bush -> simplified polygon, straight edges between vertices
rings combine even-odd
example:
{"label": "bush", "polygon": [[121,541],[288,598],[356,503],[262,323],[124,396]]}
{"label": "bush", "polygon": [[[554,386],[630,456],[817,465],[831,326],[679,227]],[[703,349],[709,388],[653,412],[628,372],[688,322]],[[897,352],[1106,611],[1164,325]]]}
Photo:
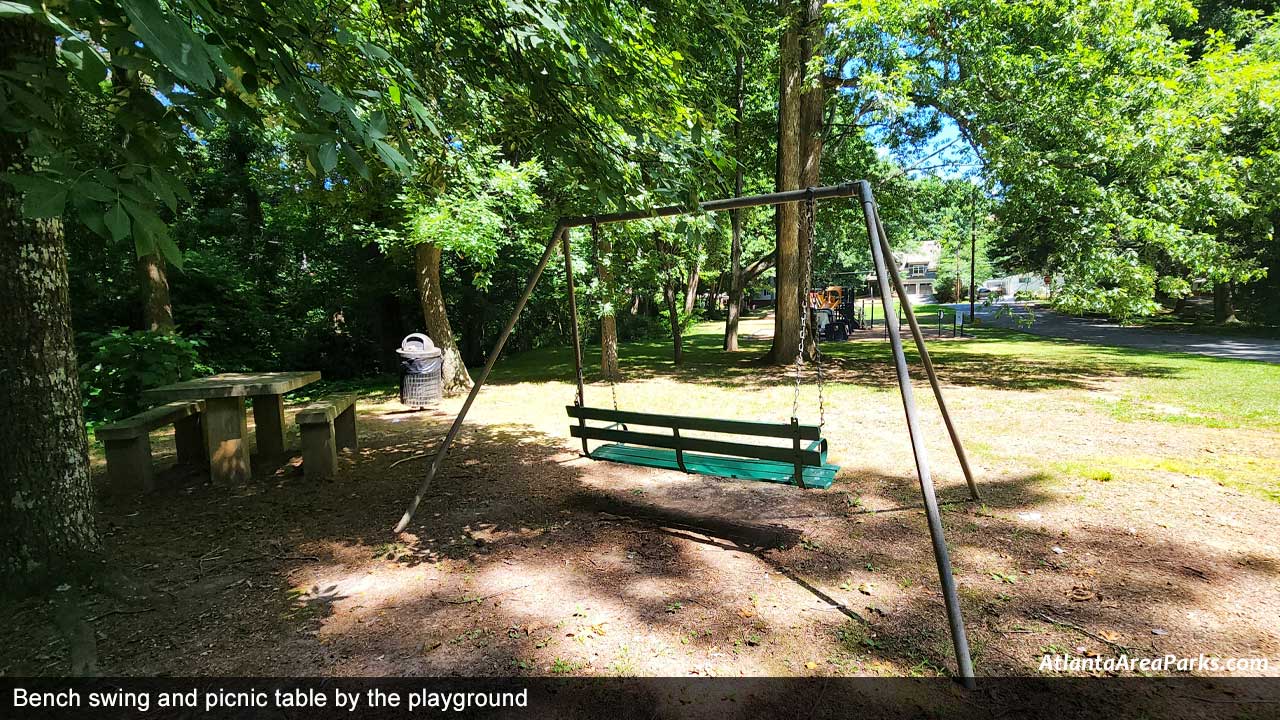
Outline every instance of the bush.
{"label": "bush", "polygon": [[95,421],[109,421],[132,415],[145,406],[141,398],[141,390],[188,379],[211,372],[209,368],[201,363],[198,356],[199,341],[185,338],[177,334],[114,328],[106,333],[89,339],[87,358],[80,368],[80,378],[86,418]]}

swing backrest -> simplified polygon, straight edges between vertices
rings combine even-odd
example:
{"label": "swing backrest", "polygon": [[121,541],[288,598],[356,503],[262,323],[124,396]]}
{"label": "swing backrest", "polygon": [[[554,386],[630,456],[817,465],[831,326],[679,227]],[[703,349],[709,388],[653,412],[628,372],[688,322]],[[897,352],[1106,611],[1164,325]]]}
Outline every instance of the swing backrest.
{"label": "swing backrest", "polygon": [[[669,415],[577,406],[566,406],[568,415],[579,420],[579,424],[570,426],[571,435],[576,438],[672,449],[678,452],[689,451],[780,462],[807,467],[822,467],[826,461],[827,445],[819,426],[790,423],[771,423]],[[681,436],[681,430],[720,434],[783,438],[793,441],[791,447],[774,446],[696,437]],[[625,428],[629,424],[670,429],[672,434],[633,431]],[[610,422],[610,427],[594,427],[586,424],[588,420]],[[802,446],[802,441],[812,441]]]}

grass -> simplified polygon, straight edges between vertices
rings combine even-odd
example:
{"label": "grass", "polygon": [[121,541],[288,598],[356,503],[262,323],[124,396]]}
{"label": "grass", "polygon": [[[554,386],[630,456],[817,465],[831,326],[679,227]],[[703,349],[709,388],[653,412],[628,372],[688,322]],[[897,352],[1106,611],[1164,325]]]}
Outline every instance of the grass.
{"label": "grass", "polygon": [[[1268,433],[1280,430],[1280,365],[1183,354],[1088,345],[993,328],[977,328],[975,339],[931,342],[930,351],[972,458],[993,467],[1021,466],[1027,482],[1050,483],[1063,476],[1106,482],[1149,473],[1186,472],[1280,502],[1280,458],[1212,456],[1197,458],[1158,437],[1182,430],[1210,433],[1226,429]],[[720,323],[698,323],[685,336],[683,366],[672,365],[669,340],[623,342],[619,353],[626,380],[615,387],[619,407],[675,414],[787,422],[795,395],[795,369],[763,365],[757,360],[769,350],[771,321],[756,316],[743,321],[740,353],[722,352]],[[889,345],[874,335],[867,340],[823,344],[827,382],[824,397],[832,462],[844,466],[841,479],[883,467],[867,453],[905,442]],[[549,347],[505,357],[497,365],[472,415],[509,432],[512,443],[565,442],[567,418],[561,408],[573,402],[573,360],[568,347]],[[1138,457],[1121,463],[1098,459],[1069,442],[1054,448],[1053,457],[1023,456],[1017,449],[1019,435],[1055,432],[1043,417],[1095,417],[1134,426],[1132,432],[1151,439],[1150,462]],[[907,354],[933,454],[947,455],[944,436],[914,348],[908,343]],[[587,405],[611,406],[611,388],[598,378],[599,344],[584,345]],[[818,420],[818,395],[812,365],[804,369],[798,405],[801,422]],[[938,471],[955,473],[943,463]]]}

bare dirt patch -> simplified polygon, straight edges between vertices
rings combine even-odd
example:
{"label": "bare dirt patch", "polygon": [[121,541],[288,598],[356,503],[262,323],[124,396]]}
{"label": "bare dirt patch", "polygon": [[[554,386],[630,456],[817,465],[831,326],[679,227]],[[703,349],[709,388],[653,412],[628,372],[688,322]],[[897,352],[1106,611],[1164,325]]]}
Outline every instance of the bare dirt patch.
{"label": "bare dirt patch", "polygon": [[[393,402],[363,402],[359,417],[362,449],[344,458],[338,478],[323,485],[307,482],[295,460],[240,487],[209,487],[198,473],[170,470],[166,489],[143,499],[107,499],[99,516],[118,575],[78,598],[95,636],[99,672],[122,675],[935,675],[955,668],[898,397],[874,380],[852,379],[829,390],[828,417],[834,460],[844,467],[831,491],[819,492],[593,462],[579,457],[563,430],[564,383],[515,383],[488,388],[416,521],[398,538],[390,533],[459,401],[427,413],[406,413]],[[936,417],[925,424],[944,499],[944,522],[979,673],[990,675],[1034,675],[1045,652],[1087,655],[1266,657],[1280,675],[1280,506],[1197,470],[1196,457],[1220,453],[1269,467],[1280,459],[1276,432],[1116,420],[1090,397],[1124,378],[1093,377],[1086,388],[949,386],[953,414],[963,419],[984,494],[983,503],[965,502],[961,480]],[[63,675],[72,659],[52,603],[44,599],[6,603],[0,670],[9,675]],[[660,376],[637,379],[618,389],[623,399],[647,398],[671,411],[706,410],[742,388],[712,384],[693,386]],[[740,402],[783,408],[791,390],[781,381]]]}

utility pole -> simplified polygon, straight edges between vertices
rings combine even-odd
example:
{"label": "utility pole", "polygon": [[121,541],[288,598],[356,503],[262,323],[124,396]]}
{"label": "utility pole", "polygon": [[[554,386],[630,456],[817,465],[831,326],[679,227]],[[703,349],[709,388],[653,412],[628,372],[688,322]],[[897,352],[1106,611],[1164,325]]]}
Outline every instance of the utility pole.
{"label": "utility pole", "polygon": [[970,309],[969,318],[971,324],[974,319],[976,295],[976,210],[977,188],[975,184],[971,197],[971,239],[970,274]]}

